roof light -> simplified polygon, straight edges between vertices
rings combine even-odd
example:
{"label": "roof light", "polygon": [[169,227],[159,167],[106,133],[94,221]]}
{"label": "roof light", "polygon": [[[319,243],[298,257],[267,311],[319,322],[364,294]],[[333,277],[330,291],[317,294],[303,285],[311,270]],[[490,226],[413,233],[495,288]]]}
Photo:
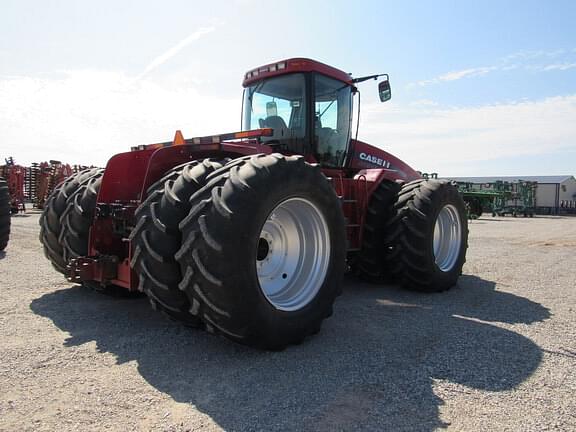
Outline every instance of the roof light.
{"label": "roof light", "polygon": [[255,78],[263,74],[276,72],[281,71],[287,69],[287,61],[277,63],[260,67],[250,71],[245,74],[245,79],[247,80]]}

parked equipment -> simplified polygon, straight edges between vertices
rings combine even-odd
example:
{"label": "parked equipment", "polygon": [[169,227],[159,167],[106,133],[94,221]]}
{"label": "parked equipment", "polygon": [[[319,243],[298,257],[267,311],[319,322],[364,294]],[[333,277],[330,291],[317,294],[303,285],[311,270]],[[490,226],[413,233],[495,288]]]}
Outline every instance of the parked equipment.
{"label": "parked equipment", "polygon": [[536,196],[537,182],[519,180],[515,182],[496,181],[494,184],[494,190],[500,193],[500,196],[495,199],[492,212],[492,216],[504,216],[509,214],[515,217],[522,215],[525,217],[533,217],[535,212],[536,202]]}
{"label": "parked equipment", "polygon": [[7,183],[5,179],[0,177],[0,252],[4,251],[8,243],[10,234],[11,214],[11,210],[10,197]]}
{"label": "parked equipment", "polygon": [[38,209],[42,209],[46,200],[56,186],[72,174],[87,168],[85,167],[76,165],[72,166],[57,161],[51,160],[49,162],[35,163],[28,167],[17,165],[11,156],[5,160],[5,165],[0,165],[0,175],[6,179],[9,189],[11,208],[12,213],[23,212],[26,210],[25,204],[27,203]]}
{"label": "parked equipment", "polygon": [[25,211],[25,204],[24,185],[26,172],[25,168],[15,163],[12,157],[5,159],[5,165],[0,166],[0,177],[4,178],[7,184],[9,193],[10,209],[11,213],[17,213],[21,211]]}
{"label": "parked equipment", "polygon": [[506,197],[505,193],[493,189],[491,184],[476,186],[472,183],[468,182],[458,182],[457,186],[462,196],[468,211],[468,215],[470,219],[475,219],[481,216],[486,209],[492,211],[495,202],[499,202]]}
{"label": "parked equipment", "polygon": [[51,160],[49,162],[35,163],[29,169],[28,183],[29,199],[33,202],[35,207],[39,209],[43,208],[48,197],[57,185],[73,174],[85,168],[86,167],[72,167],[59,161]]}
{"label": "parked equipment", "polygon": [[[202,326],[243,344],[268,349],[281,349],[319,331],[322,321],[332,314],[332,305],[340,293],[347,264],[364,277],[375,280],[394,275],[404,287],[429,292],[446,290],[456,283],[465,260],[468,233],[465,205],[453,183],[436,179],[426,180],[395,156],[351,137],[353,96],[358,93],[357,84],[383,75],[356,78],[325,64],[307,59],[290,59],[253,69],[244,76],[242,132],[184,139],[179,130],[171,142],[139,146],[111,158],[105,169],[88,169],[72,175],[55,188],[46,203],[40,222],[43,249],[55,268],[73,281],[106,288],[116,286],[145,292],[155,308],[191,326]],[[381,102],[391,98],[388,76],[378,84]]]}

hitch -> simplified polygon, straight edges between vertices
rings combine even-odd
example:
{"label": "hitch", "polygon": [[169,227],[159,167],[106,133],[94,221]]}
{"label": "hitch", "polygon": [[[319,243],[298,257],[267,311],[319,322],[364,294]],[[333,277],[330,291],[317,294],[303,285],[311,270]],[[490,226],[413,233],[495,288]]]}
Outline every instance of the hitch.
{"label": "hitch", "polygon": [[113,203],[109,204],[105,203],[98,203],[96,206],[96,219],[103,219],[110,218],[112,221],[112,233],[125,237],[128,237],[133,227],[134,213],[137,207],[136,203],[131,201],[129,204],[121,203]]}
{"label": "hitch", "polygon": [[115,256],[102,255],[95,257],[84,257],[74,258],[70,260],[67,266],[67,280],[71,282],[80,283],[83,281],[98,281],[104,285],[109,281],[117,278],[117,271],[119,259]]}

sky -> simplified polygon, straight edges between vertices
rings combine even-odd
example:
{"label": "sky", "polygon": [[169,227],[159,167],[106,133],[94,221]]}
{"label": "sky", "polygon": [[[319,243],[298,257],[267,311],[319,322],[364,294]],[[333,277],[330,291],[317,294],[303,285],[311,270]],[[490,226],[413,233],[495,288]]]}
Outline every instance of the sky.
{"label": "sky", "polygon": [[186,138],[240,130],[243,73],[257,66],[290,57],[310,57],[358,76],[388,72],[392,88],[392,101],[379,103],[376,81],[360,84],[361,110],[358,138],[396,155],[418,170],[448,176],[576,174],[576,1],[339,1],[263,1],[259,0],[165,1],[0,0],[0,160],[11,155],[21,165],[52,159],[74,164],[103,166],[112,155],[129,150],[134,145],[168,141],[179,128]]}

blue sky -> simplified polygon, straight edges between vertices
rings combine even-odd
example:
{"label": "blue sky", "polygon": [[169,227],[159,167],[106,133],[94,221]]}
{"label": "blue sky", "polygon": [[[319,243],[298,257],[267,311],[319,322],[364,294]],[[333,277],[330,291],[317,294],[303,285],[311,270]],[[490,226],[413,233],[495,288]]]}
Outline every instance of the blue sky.
{"label": "blue sky", "polygon": [[128,150],[132,145],[168,140],[178,128],[188,137],[237,130],[240,123],[241,77],[247,69],[279,59],[298,56],[314,58],[358,75],[389,72],[393,91],[392,102],[378,104],[375,83],[362,84],[362,112],[359,138],[396,154],[417,169],[448,175],[509,175],[576,174],[576,30],[576,1],[469,1],[399,2],[299,1],[283,2],[252,0],[220,1],[22,1],[2,0],[0,18],[0,157],[13,156],[22,163],[51,159],[102,166],[112,154]]}

